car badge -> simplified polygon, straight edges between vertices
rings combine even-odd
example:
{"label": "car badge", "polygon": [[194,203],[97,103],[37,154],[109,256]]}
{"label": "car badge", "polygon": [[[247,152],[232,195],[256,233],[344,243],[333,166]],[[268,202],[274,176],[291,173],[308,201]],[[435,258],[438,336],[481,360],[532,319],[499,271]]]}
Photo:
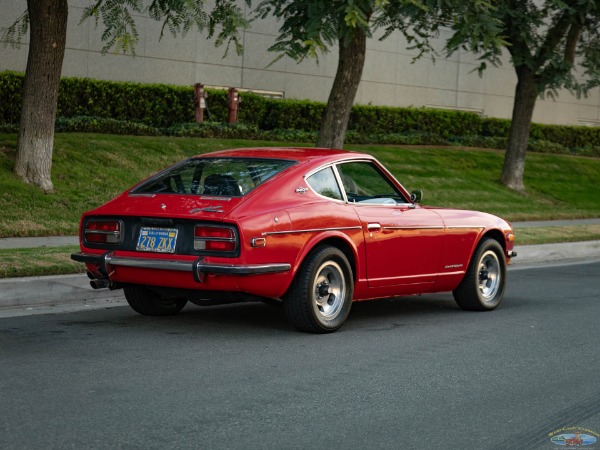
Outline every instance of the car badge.
{"label": "car badge", "polygon": [[303,194],[309,189],[304,187],[303,187],[299,187],[294,191],[297,193]]}
{"label": "car badge", "polygon": [[166,210],[167,206],[166,208],[166,203],[165,205],[164,203],[160,205],[160,208],[164,210]]}
{"label": "car badge", "polygon": [[223,213],[224,211],[221,206],[209,206],[207,207],[199,208],[195,208],[190,210],[189,213],[192,214],[203,211],[208,212]]}

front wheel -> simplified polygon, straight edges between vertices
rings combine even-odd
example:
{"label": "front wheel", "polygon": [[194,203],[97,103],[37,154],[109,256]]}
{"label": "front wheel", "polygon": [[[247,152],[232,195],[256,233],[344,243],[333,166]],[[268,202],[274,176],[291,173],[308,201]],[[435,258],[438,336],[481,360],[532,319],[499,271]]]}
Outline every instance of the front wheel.
{"label": "front wheel", "polygon": [[298,330],[316,333],[327,333],[335,331],[341,327],[347,318],[351,308],[353,292],[353,283],[352,270],[345,254],[335,247],[327,246],[318,247],[309,254],[301,266],[288,292],[284,298],[284,306],[286,315],[291,324]]}
{"label": "front wheel", "polygon": [[506,279],[506,263],[502,247],[496,240],[489,238],[484,238],[477,247],[473,255],[465,276],[458,287],[452,292],[459,307],[466,310],[481,311],[494,310],[500,303],[504,294]]}
{"label": "front wheel", "polygon": [[164,316],[177,314],[187,303],[187,299],[183,298],[164,298],[151,290],[144,286],[130,286],[124,288],[125,297],[131,308],[139,314],[153,316]]}

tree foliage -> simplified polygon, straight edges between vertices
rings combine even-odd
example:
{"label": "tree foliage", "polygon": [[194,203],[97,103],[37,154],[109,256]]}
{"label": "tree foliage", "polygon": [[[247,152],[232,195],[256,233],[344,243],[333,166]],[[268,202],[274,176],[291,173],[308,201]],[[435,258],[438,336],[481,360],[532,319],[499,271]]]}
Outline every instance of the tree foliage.
{"label": "tree foliage", "polygon": [[454,33],[452,38],[448,43],[448,49],[456,49],[458,45],[468,44],[473,46],[477,45],[485,55],[495,55],[498,47],[504,43],[500,35],[500,23],[490,12],[493,8],[490,2],[483,0],[470,1],[468,6],[463,2],[454,0],[262,0],[255,9],[257,18],[264,19],[271,15],[282,21],[279,36],[270,50],[279,53],[279,58],[286,55],[299,62],[308,57],[318,58],[320,53],[326,53],[341,40],[342,45],[347,46],[360,29],[371,39],[377,31],[381,32],[378,40],[385,40],[396,31],[400,31],[409,43],[408,49],[418,50],[417,57],[427,52],[434,52],[431,42],[433,38],[437,37],[441,28],[451,29]]}
{"label": "tree foliage", "polygon": [[524,182],[525,157],[533,112],[537,98],[543,96],[555,97],[560,89],[565,89],[579,97],[600,84],[600,0],[501,0],[494,3],[494,8],[489,10],[490,18],[500,24],[500,32],[506,44],[496,47],[487,47],[485,41],[468,33],[450,42],[450,51],[463,47],[479,53],[483,64],[488,61],[496,65],[500,64],[503,50],[507,50],[518,79],[506,155],[501,180],[506,186],[521,191],[525,189]]}
{"label": "tree foliage", "polygon": [[365,51],[364,38],[371,38],[377,34],[380,40],[387,39],[396,31],[400,32],[408,43],[408,48],[416,50],[416,58],[428,53],[434,55],[433,38],[438,37],[442,27],[453,29],[452,46],[456,42],[479,45],[484,53],[492,55],[503,42],[499,34],[499,22],[489,11],[492,7],[488,1],[476,0],[467,4],[458,0],[264,0],[256,7],[256,17],[264,19],[271,14],[282,22],[276,42],[269,50],[278,53],[276,60],[286,55],[299,62],[309,57],[318,59],[320,54],[328,52],[336,44],[339,48],[339,64],[323,121],[320,136],[331,136],[318,141],[318,145],[333,147],[341,146],[349,115],[361,74]]}
{"label": "tree foliage", "polygon": [[[51,170],[53,147],[53,138],[58,90],[67,31],[66,20],[68,12],[67,0],[60,0],[60,9],[50,0],[28,0],[27,9],[12,25],[2,29],[2,40],[16,47],[31,28],[29,49],[15,166],[15,173],[25,181],[36,185],[46,192],[52,192]],[[215,37],[216,46],[227,42],[226,53],[232,43],[239,54],[243,50],[238,30],[247,26],[245,15],[236,0],[152,0],[148,3],[143,0],[90,0],[91,5],[84,9],[81,22],[93,18],[97,26],[101,20],[104,30],[102,34],[103,53],[111,49],[117,52],[133,53],[139,38],[135,20],[136,15],[145,14],[158,21],[162,21],[161,38],[167,30],[174,36],[187,33],[194,25],[201,31],[206,31],[209,38]],[[46,41],[53,42],[49,52]],[[251,0],[245,0],[248,6]],[[43,92],[43,97],[37,94]],[[47,56],[52,55],[51,61]]]}
{"label": "tree foliage", "polygon": [[[162,38],[167,30],[172,36],[184,35],[195,26],[199,32],[206,32],[208,38],[215,38],[215,45],[227,44],[226,54],[231,43],[239,54],[243,51],[238,31],[249,26],[243,11],[236,0],[215,0],[211,2],[204,0],[153,0],[149,3],[143,0],[95,0],[83,10],[80,24],[89,19],[93,20],[97,27],[102,22],[103,32],[101,38],[104,43],[102,52],[112,51],[135,54],[135,48],[139,40],[139,35],[135,19],[136,15],[148,15],[153,19],[162,23],[160,38]],[[2,28],[3,40],[18,47],[29,28],[29,15],[27,10],[8,27]],[[243,0],[250,7],[251,0]]]}
{"label": "tree foliage", "polygon": [[505,45],[501,46],[486,46],[486,42],[468,33],[449,43],[450,52],[462,47],[478,53],[481,61],[489,61],[496,65],[500,65],[503,47],[510,53],[512,65],[516,68],[524,66],[533,72],[538,95],[556,96],[559,89],[566,89],[578,96],[584,95],[600,84],[600,0],[547,0],[543,1],[521,0],[504,0],[494,2],[495,7],[487,11],[500,27],[499,33],[503,36]]}

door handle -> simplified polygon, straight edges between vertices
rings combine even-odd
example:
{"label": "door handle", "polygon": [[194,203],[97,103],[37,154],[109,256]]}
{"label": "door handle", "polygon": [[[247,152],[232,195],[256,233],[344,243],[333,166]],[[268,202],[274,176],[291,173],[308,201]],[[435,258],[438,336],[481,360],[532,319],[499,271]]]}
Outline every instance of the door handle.
{"label": "door handle", "polygon": [[381,231],[381,227],[382,228],[380,223],[368,223],[367,226],[367,230],[370,232],[374,232]]}

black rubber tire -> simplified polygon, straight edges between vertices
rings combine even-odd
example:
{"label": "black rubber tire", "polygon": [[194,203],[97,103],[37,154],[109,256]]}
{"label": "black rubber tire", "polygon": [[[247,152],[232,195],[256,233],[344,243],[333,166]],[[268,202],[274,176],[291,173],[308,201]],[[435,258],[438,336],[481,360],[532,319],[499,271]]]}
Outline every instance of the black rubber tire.
{"label": "black rubber tire", "polygon": [[165,316],[177,314],[187,304],[187,299],[183,298],[164,298],[151,290],[143,286],[131,286],[123,288],[126,300],[133,310],[142,315],[155,316]]}
{"label": "black rubber tire", "polygon": [[[334,246],[319,246],[310,253],[303,262],[283,300],[284,309],[290,324],[300,331],[316,333],[328,333],[336,331],[344,324],[350,312],[352,301],[354,284],[351,267],[344,253]],[[339,289],[339,296],[335,291]]]}
{"label": "black rubber tire", "polygon": [[455,300],[461,309],[473,311],[489,311],[495,309],[503,299],[506,282],[506,262],[502,246],[493,238],[484,238],[477,246],[471,259],[467,272],[459,285],[453,292]]}

